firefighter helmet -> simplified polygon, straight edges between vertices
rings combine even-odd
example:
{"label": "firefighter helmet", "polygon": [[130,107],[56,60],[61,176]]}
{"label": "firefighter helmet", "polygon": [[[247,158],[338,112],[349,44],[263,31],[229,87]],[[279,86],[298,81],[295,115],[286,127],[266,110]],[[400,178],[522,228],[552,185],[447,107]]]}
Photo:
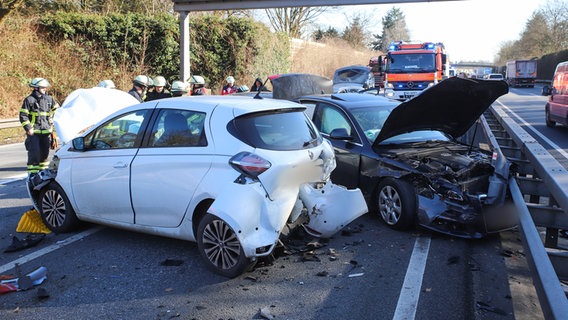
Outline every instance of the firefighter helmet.
{"label": "firefighter helmet", "polygon": [[181,81],[175,81],[172,83],[171,92],[174,93],[188,93],[187,84]]}
{"label": "firefighter helmet", "polygon": [[97,86],[98,87],[113,89],[117,88],[112,80],[104,80],[100,82],[99,83]]}
{"label": "firefighter helmet", "polygon": [[34,78],[29,85],[30,87],[34,88],[38,88],[43,87],[41,88],[46,88],[51,86],[47,79],[37,77],[39,78]]}
{"label": "firefighter helmet", "polygon": [[134,84],[139,86],[148,87],[150,84],[150,80],[147,76],[143,75],[138,75],[133,81]]}
{"label": "firefighter helmet", "polygon": [[165,78],[162,76],[156,76],[153,80],[153,86],[158,87],[165,87],[167,83]]}
{"label": "firefighter helmet", "polygon": [[189,82],[191,84],[198,84],[205,85],[205,80],[202,76],[196,75],[194,75],[190,77]]}
{"label": "firefighter helmet", "polygon": [[226,79],[227,83],[232,84],[236,83],[235,82],[235,80],[233,76],[228,76]]}

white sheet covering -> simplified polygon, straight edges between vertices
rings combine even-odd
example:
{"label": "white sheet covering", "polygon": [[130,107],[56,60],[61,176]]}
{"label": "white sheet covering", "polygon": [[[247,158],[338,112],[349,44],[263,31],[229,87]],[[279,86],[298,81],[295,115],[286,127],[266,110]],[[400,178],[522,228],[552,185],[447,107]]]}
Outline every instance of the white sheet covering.
{"label": "white sheet covering", "polygon": [[82,130],[91,125],[95,124],[109,115],[125,107],[139,103],[137,100],[126,92],[120,90],[96,87],[88,89],[78,89],[70,93],[63,103],[61,107],[56,110],[54,117],[54,126],[60,141],[66,143],[73,139]]}

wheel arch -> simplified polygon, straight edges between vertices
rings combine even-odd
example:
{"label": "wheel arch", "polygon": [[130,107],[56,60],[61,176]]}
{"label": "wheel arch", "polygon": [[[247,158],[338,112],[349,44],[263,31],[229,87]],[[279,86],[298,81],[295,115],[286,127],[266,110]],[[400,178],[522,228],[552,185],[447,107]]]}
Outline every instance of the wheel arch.
{"label": "wheel arch", "polygon": [[211,198],[207,198],[202,200],[201,201],[195,208],[193,212],[192,219],[192,230],[195,238],[197,234],[197,230],[200,222],[207,213],[209,208],[214,201],[215,200]]}

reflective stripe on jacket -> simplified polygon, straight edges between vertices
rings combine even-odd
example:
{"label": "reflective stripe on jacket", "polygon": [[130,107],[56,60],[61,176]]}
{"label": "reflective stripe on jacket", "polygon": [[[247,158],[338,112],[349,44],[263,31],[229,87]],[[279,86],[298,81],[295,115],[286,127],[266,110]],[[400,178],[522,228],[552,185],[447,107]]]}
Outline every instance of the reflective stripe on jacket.
{"label": "reflective stripe on jacket", "polygon": [[59,106],[53,97],[47,95],[43,95],[36,90],[34,90],[29,96],[24,99],[20,112],[19,117],[20,122],[26,132],[33,128],[35,134],[48,134],[52,132],[53,122],[53,113]]}

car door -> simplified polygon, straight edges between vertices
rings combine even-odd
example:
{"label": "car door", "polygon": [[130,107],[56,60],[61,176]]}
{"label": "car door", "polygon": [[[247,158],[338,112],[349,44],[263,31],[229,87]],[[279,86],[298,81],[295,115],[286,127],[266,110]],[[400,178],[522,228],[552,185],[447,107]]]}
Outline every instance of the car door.
{"label": "car door", "polygon": [[74,198],[76,202],[78,213],[93,217],[99,220],[105,220],[129,223],[133,223],[134,218],[132,208],[130,194],[130,165],[138,150],[146,120],[152,110],[146,109],[126,113],[104,123],[87,135],[85,139],[86,151],[79,154],[74,158],[71,167],[71,182]]}
{"label": "car door", "polygon": [[160,109],[148,132],[143,145],[132,164],[132,187],[131,191],[136,224],[155,227],[177,227],[181,222],[193,196],[212,163],[213,147],[207,140],[205,129],[207,113],[205,109],[194,108],[190,110],[177,108],[175,103],[170,103],[167,109]]}
{"label": "car door", "polygon": [[[299,102],[306,106],[311,105],[308,109],[313,109],[312,120],[322,135],[332,143],[335,152],[337,167],[331,174],[331,178],[333,182],[351,189],[357,187],[359,180],[360,160],[361,156],[362,144],[360,139],[348,115],[339,107],[326,102],[318,102],[303,100]],[[351,137],[351,140],[340,140],[331,138],[330,134],[333,130],[339,128],[344,128]]]}

